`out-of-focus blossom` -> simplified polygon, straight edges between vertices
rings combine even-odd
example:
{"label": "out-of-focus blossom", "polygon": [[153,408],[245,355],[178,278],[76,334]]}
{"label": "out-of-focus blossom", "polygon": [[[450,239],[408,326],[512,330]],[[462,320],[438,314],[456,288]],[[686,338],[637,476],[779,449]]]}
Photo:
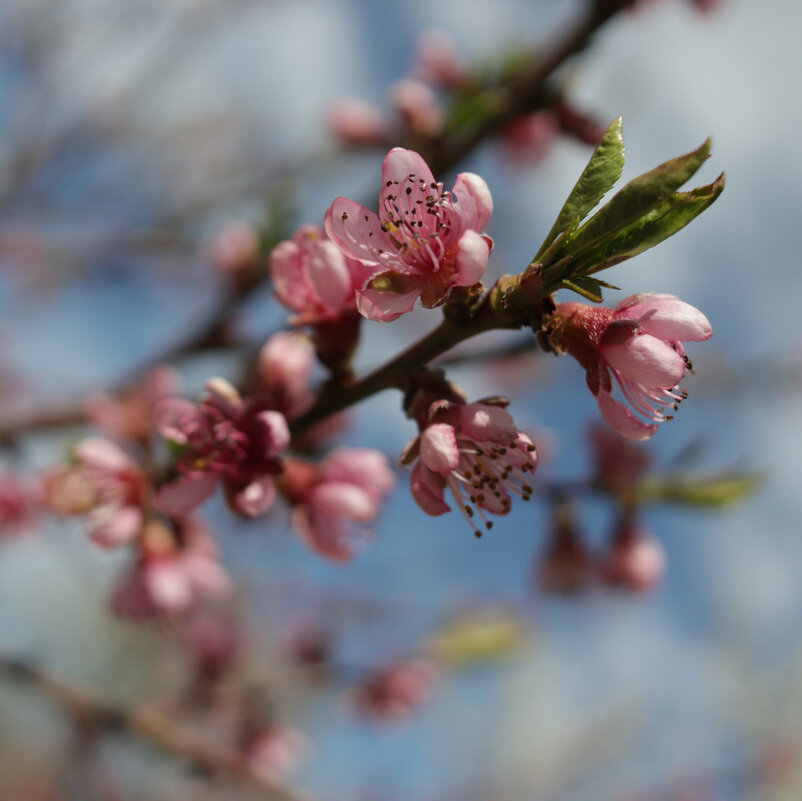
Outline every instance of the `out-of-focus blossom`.
{"label": "out-of-focus blossom", "polygon": [[444,114],[437,97],[432,89],[426,83],[410,78],[405,78],[394,83],[389,89],[390,101],[410,131],[421,136],[435,136],[443,130],[445,119]]}
{"label": "out-of-focus blossom", "polygon": [[235,511],[252,517],[263,513],[272,505],[276,493],[272,478],[283,470],[279,457],[290,441],[289,429],[284,415],[272,409],[268,396],[255,396],[244,400],[230,383],[218,377],[207,381],[208,396],[198,404],[179,398],[166,399],[156,408],[159,432],[179,449],[174,463],[180,475],[177,480],[162,487],[158,495],[159,506],[172,514],[183,514],[200,504],[212,494],[219,480],[223,486],[228,504]]}
{"label": "out-of-focus blossom", "polygon": [[298,313],[293,321],[297,326],[333,320],[354,307],[356,294],[370,274],[357,259],[345,256],[335,244],[327,238],[324,231],[313,225],[304,225],[295,234],[292,239],[281,243],[274,248],[270,257],[270,272],[277,295],[281,303]]}
{"label": "out-of-focus blossom", "polygon": [[504,155],[517,164],[522,164],[538,162],[545,158],[559,130],[559,126],[552,111],[539,111],[534,113],[517,118],[506,126],[501,136],[501,142],[504,148]]}
{"label": "out-of-focus blossom", "polygon": [[228,276],[236,276],[252,268],[258,262],[260,251],[259,233],[254,226],[238,221],[227,223],[216,235],[209,246],[209,258],[213,266],[221,273]]}
{"label": "out-of-focus blossom", "polygon": [[608,551],[600,562],[599,571],[602,578],[608,585],[625,588],[637,592],[647,592],[655,588],[661,581],[666,568],[666,554],[661,542],[649,531],[629,520],[623,520],[616,528],[611,538]]}
{"label": "out-of-focus blossom", "polygon": [[20,534],[35,527],[42,504],[42,496],[39,487],[8,470],[0,470],[0,541],[13,539]]}
{"label": "out-of-focus blossom", "polygon": [[312,370],[315,362],[314,351],[311,341],[306,335],[294,332],[279,332],[271,337],[260,349],[257,362],[260,390],[270,396],[274,408],[284,414],[287,419],[293,419],[304,411],[311,403],[314,397],[310,384]]}
{"label": "out-of-focus blossom", "polygon": [[285,471],[280,483],[281,490],[294,507],[292,517],[293,526],[306,544],[326,557],[338,561],[346,561],[352,557],[356,548],[372,535],[366,526],[377,518],[384,499],[395,484],[395,477],[383,453],[369,448],[341,448],[334,451],[318,465],[295,459],[287,461]]}
{"label": "out-of-focus blossom", "polygon": [[438,671],[433,663],[420,657],[397,662],[377,670],[349,692],[348,697],[355,709],[360,713],[373,720],[394,721],[408,717],[426,703],[431,696],[438,677]]}
{"label": "out-of-focus blossom", "polygon": [[448,512],[452,508],[445,502],[444,491],[448,489],[461,512],[475,530],[476,536],[482,536],[475,517],[479,516],[487,529],[492,528],[492,522],[486,518],[485,512],[501,515],[507,514],[511,507],[511,493],[528,500],[533,490],[527,481],[537,465],[537,452],[529,437],[518,430],[512,418],[503,407],[507,402],[495,401],[463,404],[445,402],[432,404],[427,422],[420,435],[407,445],[403,459],[405,464],[417,460],[411,476],[411,488],[414,499],[426,513],[435,516]]}
{"label": "out-of-focus blossom", "polygon": [[[672,418],[663,412],[665,406],[676,408],[688,394],[678,388],[679,382],[691,366],[681,342],[702,341],[712,336],[712,327],[702,312],[672,295],[662,294],[632,295],[619,303],[615,310],[578,303],[558,304],[554,317],[556,325],[550,335],[550,342],[556,349],[570,353],[586,370],[588,387],[597,399],[603,418],[617,432],[628,439],[642,440],[652,437],[660,422]],[[630,406],[613,397],[613,376]],[[654,422],[646,423],[633,411]]]}
{"label": "out-of-focus blossom", "polygon": [[114,547],[130,543],[140,535],[144,520],[144,510],[151,497],[152,489],[148,478],[134,460],[112,441],[98,437],[92,437],[79,441],[73,449],[76,466],[60,468],[45,476],[44,493],[48,506],[61,515],[86,515],[89,534],[96,543],[106,547]]}
{"label": "out-of-focus blossom", "polygon": [[223,598],[230,593],[232,586],[230,578],[219,561],[219,549],[203,523],[198,518],[174,518],[171,525],[155,517],[144,527],[140,543],[140,555],[132,570],[124,576],[116,588],[112,600],[112,609],[120,615],[136,619],[185,614],[197,608],[203,601]]}
{"label": "out-of-focus blossom", "polygon": [[596,423],[589,429],[588,439],[592,449],[595,468],[595,476],[597,483],[607,489],[620,494],[628,492],[636,488],[638,479],[650,465],[651,459],[649,452],[642,446],[636,445],[631,441],[623,439],[601,423]]}
{"label": "out-of-focus blossom", "polygon": [[459,56],[456,43],[448,33],[439,29],[429,29],[421,33],[418,38],[415,64],[412,71],[414,76],[435,86],[441,86],[448,89],[459,89],[470,79],[469,69]]}
{"label": "out-of-focus blossom", "polygon": [[535,568],[535,584],[543,591],[564,594],[576,594],[585,590],[590,586],[593,577],[592,560],[578,533],[570,508],[562,505],[555,509],[551,532],[543,552],[538,555]]}
{"label": "out-of-focus blossom", "polygon": [[139,384],[115,396],[102,393],[96,393],[89,397],[86,403],[87,414],[92,422],[113,438],[122,441],[132,441],[147,446],[150,442],[155,429],[154,411],[157,403],[178,391],[179,377],[175,369],[166,365],[161,365],[150,371]]}
{"label": "out-of-focus blossom", "polygon": [[283,780],[293,773],[311,747],[308,739],[298,730],[284,726],[274,726],[254,734],[248,741],[245,748],[245,757],[250,770],[260,780],[267,783]]}
{"label": "out-of-focus blossom", "polygon": [[355,98],[343,98],[333,105],[328,111],[328,126],[332,133],[345,143],[351,145],[377,145],[385,143],[388,137],[387,125],[384,116],[380,110],[366,102]]}
{"label": "out-of-focus blossom", "polygon": [[235,659],[239,644],[234,623],[228,617],[218,613],[214,614],[208,611],[202,611],[188,622],[184,630],[184,641],[193,666],[194,682],[192,695],[197,699],[208,696],[209,692],[232,665]]}
{"label": "out-of-focus blossom", "polygon": [[378,214],[347,198],[337,198],[325,214],[326,232],[347,257],[359,260],[366,268],[370,281],[357,291],[357,305],[362,316],[381,321],[391,321],[411,310],[419,296],[424,307],[431,308],[444,303],[454,286],[470,286],[480,281],[486,269],[491,248],[490,239],[480,234],[492,215],[492,199],[486,183],[479,176],[469,173],[459,174],[451,192],[444,191],[442,183],[437,183],[422,157],[413,151],[395,147],[384,159]]}

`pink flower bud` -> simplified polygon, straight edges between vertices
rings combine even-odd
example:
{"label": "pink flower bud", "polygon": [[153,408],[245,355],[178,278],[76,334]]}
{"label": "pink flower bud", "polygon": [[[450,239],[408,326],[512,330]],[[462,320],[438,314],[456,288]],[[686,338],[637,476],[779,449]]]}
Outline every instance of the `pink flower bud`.
{"label": "pink flower bud", "polygon": [[429,700],[438,676],[437,670],[432,662],[418,658],[399,662],[377,670],[351,691],[350,699],[355,708],[366,717],[387,722],[401,719],[409,716]]}
{"label": "pink flower bud", "polygon": [[456,43],[452,37],[445,31],[436,29],[430,29],[422,32],[418,38],[416,58],[413,73],[416,77],[433,85],[451,89],[457,89],[465,85],[470,79],[469,71],[459,56]]}
{"label": "pink flower bud", "polygon": [[222,228],[215,237],[210,246],[209,255],[211,262],[219,272],[228,276],[234,276],[242,273],[253,267],[259,258],[260,246],[258,231],[251,225],[241,222],[231,222]]}
{"label": "pink flower bud", "polygon": [[413,133],[424,136],[435,136],[442,131],[445,120],[444,115],[436,96],[430,87],[423,82],[412,79],[403,79],[393,84],[389,90],[390,100],[409,129]]}
{"label": "pink flower bud", "polygon": [[344,98],[331,107],[328,114],[328,126],[332,133],[348,145],[376,145],[383,144],[388,136],[387,124],[382,113],[375,107],[361,100],[352,98]]}
{"label": "pink flower bud", "polygon": [[600,574],[606,583],[641,593],[652,591],[660,582],[665,572],[666,560],[665,550],[659,540],[646,530],[625,520],[618,527],[613,535],[609,550],[600,565]]}

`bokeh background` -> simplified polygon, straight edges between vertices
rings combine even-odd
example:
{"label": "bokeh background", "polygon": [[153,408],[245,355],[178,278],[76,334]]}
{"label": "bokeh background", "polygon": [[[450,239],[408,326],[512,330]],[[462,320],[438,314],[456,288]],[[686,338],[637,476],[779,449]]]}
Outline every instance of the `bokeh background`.
{"label": "bokeh background", "polygon": [[[798,799],[802,785],[800,723],[802,602],[799,480],[800,297],[802,278],[797,252],[802,115],[797,97],[799,6],[779,1],[725,0],[707,16],[680,0],[661,0],[615,19],[562,74],[572,98],[604,122],[623,114],[628,179],[714,136],[713,156],[697,177],[705,184],[725,169],[728,186],[718,202],[686,231],[605,276],[624,291],[672,292],[705,311],[714,326],[714,340],[691,350],[698,376],[688,382],[692,397],[652,441],[657,462],[756,471],[766,478],[758,493],[739,507],[713,513],[668,507],[650,510],[646,522],[665,544],[670,563],[663,585],[647,597],[601,592],[564,600],[536,588],[532,571],[550,521],[542,506],[521,507],[478,542],[459,517],[429,519],[411,502],[403,470],[374,542],[348,566],[328,564],[290,537],[284,518],[236,524],[217,499],[207,505],[247,614],[253,676],[269,671],[279,640],[297,620],[322,620],[336,635],[341,664],[362,666],[416,651],[451,616],[473,610],[521,620],[526,630],[512,656],[447,672],[430,704],[399,726],[372,727],[348,713],[338,692],[296,693],[278,699],[284,716],[314,743],[297,781],[326,798],[407,799]],[[549,41],[584,5],[566,0],[523,0],[375,3],[368,0],[62,0],[6,0],[0,8],[0,322],[4,405],[11,408],[73,398],[112,383],[180,338],[213,307],[222,281],[208,259],[208,244],[224,222],[260,220],[265,200],[286,188],[295,223],[319,220],[335,195],[370,198],[375,191],[381,152],[334,157],[325,112],[339,97],[356,96],[387,108],[386,87],[410,69],[418,33],[434,26],[452,34],[467,59],[492,59],[507,47]],[[47,523],[39,536],[0,549],[0,646],[123,699],[156,698],[171,685],[179,661],[163,634],[112,619],[103,602],[119,561],[88,547],[80,528]],[[575,362],[532,355],[501,369],[463,365],[449,372],[471,396],[509,393],[518,425],[536,431],[551,455],[541,467],[551,478],[578,476],[587,468],[587,425],[598,413]],[[495,199],[493,272],[517,272],[529,261],[590,154],[589,148],[562,138],[541,162],[521,168],[488,143],[460,166],[485,176]],[[0,778],[57,762],[64,727],[45,703],[11,685],[0,687]],[[106,755],[129,799],[213,792],[152,752],[116,745]],[[398,396],[385,392],[356,411],[347,442],[383,448],[395,459],[414,431],[398,412]],[[438,315],[416,314],[392,326],[371,325],[358,364],[366,369],[402,346]],[[4,464],[41,467],[59,460],[76,432],[50,431],[26,437]],[[284,314],[266,291],[244,311],[238,326],[255,344],[284,323]],[[190,394],[210,375],[233,369],[230,355],[221,352],[179,364]],[[607,507],[587,503],[580,519],[590,538],[603,538],[612,522]]]}

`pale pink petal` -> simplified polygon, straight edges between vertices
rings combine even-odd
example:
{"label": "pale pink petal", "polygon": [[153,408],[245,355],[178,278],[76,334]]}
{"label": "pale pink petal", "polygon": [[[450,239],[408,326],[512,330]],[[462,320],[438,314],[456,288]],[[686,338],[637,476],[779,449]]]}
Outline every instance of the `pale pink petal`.
{"label": "pale pink petal", "polygon": [[191,426],[203,424],[204,418],[195,404],[185,399],[177,397],[170,397],[160,401],[155,405],[154,415],[158,431],[165,439],[180,444],[185,444],[187,440],[186,429]]}
{"label": "pale pink petal", "polygon": [[380,197],[382,201],[387,194],[393,194],[392,189],[387,186],[388,182],[398,181],[400,184],[412,175],[417,179],[428,184],[435,182],[430,169],[424,160],[417,152],[398,147],[390,150],[383,162],[382,169],[382,191]]}
{"label": "pale pink petal", "polygon": [[502,408],[481,403],[473,403],[459,406],[459,426],[461,433],[478,442],[494,442],[508,444],[515,440],[518,432],[511,415]]}
{"label": "pale pink petal", "polygon": [[341,562],[350,560],[353,556],[355,543],[348,536],[349,531],[341,519],[336,517],[328,518],[322,515],[316,516],[314,520],[310,517],[309,510],[304,506],[298,506],[292,512],[292,524],[302,541],[309,547],[330,559]]}
{"label": "pale pink petal", "polygon": [[458,286],[470,286],[480,281],[484,275],[488,264],[490,253],[490,247],[486,238],[473,230],[467,230],[462,235],[457,244],[456,262],[457,272],[454,284]]}
{"label": "pale pink petal", "polygon": [[229,575],[222,566],[214,559],[210,559],[206,555],[187,552],[181,556],[181,564],[184,575],[190,582],[193,589],[204,596],[217,598],[224,597],[232,591],[233,585]]}
{"label": "pale pink petal", "polygon": [[480,176],[472,173],[460,173],[457,178],[452,193],[456,201],[464,227],[479,231],[484,229],[493,212],[493,201],[488,185]]}
{"label": "pale pink petal", "polygon": [[321,465],[320,476],[323,481],[339,481],[352,483],[364,489],[376,498],[383,496],[395,486],[396,477],[389,465],[387,458],[382,452],[369,448],[341,448],[332,452]]}
{"label": "pale pink petal", "polygon": [[209,395],[205,402],[210,404],[223,411],[228,415],[236,414],[242,406],[242,398],[238,390],[231,382],[224,378],[218,376],[210,378],[204,383]]}
{"label": "pale pink petal", "polygon": [[342,253],[333,242],[325,240],[313,244],[309,247],[307,268],[310,285],[324,306],[333,311],[341,309],[343,305],[351,299],[354,290],[351,276]]}
{"label": "pale pink petal", "polygon": [[628,406],[615,399],[609,393],[601,392],[597,398],[598,404],[603,418],[615,431],[625,438],[636,441],[642,441],[650,438],[657,432],[658,424],[647,424],[635,416]]}
{"label": "pale pink petal", "polygon": [[101,516],[95,513],[90,514],[88,523],[90,536],[95,543],[104,547],[115,547],[130,543],[137,538],[142,529],[143,517],[141,507],[131,505],[111,510],[106,507],[101,507],[95,512],[102,512]]}
{"label": "pale pink petal", "polygon": [[412,496],[421,509],[428,515],[437,516],[449,512],[451,508],[444,500],[444,494],[439,475],[430,470],[419,461],[412,470],[410,484]]}
{"label": "pale pink petal", "polygon": [[198,473],[191,475],[184,476],[160,488],[157,494],[157,503],[165,511],[171,514],[184,514],[202,503],[212,495],[216,487],[218,477],[212,473]]}
{"label": "pale pink petal", "polygon": [[268,431],[269,442],[268,447],[267,456],[271,457],[276,456],[284,450],[290,444],[290,432],[285,416],[279,412],[275,411],[264,411],[255,415],[256,419],[262,422],[262,423]]}
{"label": "pale pink petal", "polygon": [[676,350],[667,343],[648,334],[642,334],[633,336],[621,344],[602,344],[600,350],[606,362],[626,380],[636,382],[648,387],[671,388],[679,383],[685,372],[685,362]]}
{"label": "pale pink petal", "polygon": [[121,472],[136,468],[135,462],[117,445],[112,441],[99,437],[89,437],[77,443],[73,448],[76,456],[83,466],[113,472]]}
{"label": "pale pink petal", "polygon": [[390,322],[412,310],[420,294],[420,289],[415,289],[410,292],[402,294],[386,291],[379,291],[371,289],[366,289],[357,292],[357,309],[362,316],[368,319],[381,322]]}
{"label": "pale pink petal", "polygon": [[263,477],[248,484],[234,494],[233,503],[237,511],[247,516],[256,517],[268,511],[273,505],[275,498],[275,486],[271,477]]}
{"label": "pale pink petal", "polygon": [[270,272],[272,281],[277,294],[282,303],[292,309],[299,310],[303,308],[305,300],[302,289],[304,284],[301,257],[301,249],[295,241],[285,241],[278,244],[272,251],[270,255]]}
{"label": "pale pink petal", "polygon": [[173,557],[155,562],[147,566],[144,572],[144,581],[150,596],[156,606],[165,611],[172,612],[182,612],[189,608],[193,598],[192,587],[179,561]]}
{"label": "pale pink petal", "polygon": [[483,493],[484,497],[478,504],[482,508],[494,514],[501,515],[505,515],[511,510],[511,505],[507,491],[503,486],[499,486],[495,492],[490,492],[486,491]]}
{"label": "pale pink petal", "polygon": [[[377,214],[356,202],[343,197],[337,197],[329,208],[324,219],[325,230],[328,235],[344,253],[368,265],[378,265],[390,259],[395,252],[395,247],[386,232],[382,230],[382,225]],[[380,254],[379,250],[383,251],[385,258]]]}
{"label": "pale pink petal", "polygon": [[326,482],[315,487],[310,494],[308,501],[308,505],[327,517],[342,517],[353,521],[367,522],[375,518],[378,512],[378,502],[376,498],[365,490],[352,484],[341,482]]}
{"label": "pale pink petal", "polygon": [[429,426],[420,434],[420,458],[427,467],[443,476],[444,478],[459,467],[460,455],[454,427],[445,423],[436,423]]}
{"label": "pale pink petal", "polygon": [[646,296],[639,296],[640,300],[633,304],[624,306],[620,311],[616,310],[616,315],[639,322],[647,333],[659,339],[674,341],[704,341],[712,336],[712,327],[704,314],[693,306],[672,295],[662,294],[654,294]]}

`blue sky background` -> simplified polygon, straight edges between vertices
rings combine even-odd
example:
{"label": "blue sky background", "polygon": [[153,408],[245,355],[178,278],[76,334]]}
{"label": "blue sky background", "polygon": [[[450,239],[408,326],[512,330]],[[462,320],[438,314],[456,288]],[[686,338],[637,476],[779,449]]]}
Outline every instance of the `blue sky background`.
{"label": "blue sky background", "polygon": [[[647,516],[670,555],[664,586],[647,598],[598,595],[569,601],[536,596],[529,576],[548,521],[542,507],[518,509],[478,543],[460,518],[426,518],[410,500],[403,473],[376,540],[352,565],[333,566],[308,553],[278,525],[253,524],[224,536],[225,554],[267,637],[292,613],[335,614],[344,661],[370,665],[378,653],[407,653],[450,613],[473,604],[502,604],[531,623],[533,634],[516,660],[497,668],[478,667],[446,678],[433,703],[408,725],[377,732],[344,714],[334,696],[288,707],[288,714],[316,743],[299,781],[329,798],[523,798],[606,801],[700,775],[715,775],[722,799],[754,798],[739,772],[773,738],[790,743],[802,736],[794,710],[802,673],[799,656],[802,608],[799,472],[800,269],[797,252],[802,116],[798,99],[800,6],[778,1],[725,0],[717,13],[703,18],[680,0],[663,0],[614,22],[565,76],[572,95],[604,121],[623,114],[629,178],[714,136],[713,156],[698,175],[700,185],[726,170],[728,188],[713,207],[677,237],[608,273],[624,295],[649,290],[676,294],[708,313],[716,336],[690,352],[697,370],[681,413],[653,439],[663,464],[697,439],[706,445],[701,466],[763,471],[768,479],[759,494],[738,508],[714,514],[659,508]],[[201,246],[224,219],[256,216],[270,176],[326,146],[325,109],[347,94],[384,105],[384,88],[409,68],[418,32],[442,26],[472,59],[491,57],[511,42],[541,42],[582,5],[554,0],[385,4],[354,0],[129,3],[77,0],[57,5],[14,0],[0,14],[0,90],[16,113],[0,123],[0,178],[21,116],[43,121],[39,133],[75,129],[42,176],[4,208],[2,225],[35,225],[58,242],[48,269],[65,273],[35,293],[14,273],[0,276],[2,334],[39,400],[68,396],[118,377],[209,308],[217,288]],[[159,642],[108,622],[97,606],[116,559],[87,550],[78,530],[52,529],[45,543],[30,542],[0,552],[0,646],[32,654],[70,674],[108,683],[115,669],[142,690],[150,668],[137,677],[128,662],[151,657]],[[529,260],[590,154],[573,142],[559,142],[548,162],[529,170],[512,169],[486,146],[462,166],[485,176],[497,204],[489,230],[496,242],[491,272],[517,271]],[[551,360],[522,364],[531,377],[454,369],[453,376],[473,397],[509,390],[518,425],[549,430],[558,456],[544,468],[550,476],[578,475],[585,465],[584,432],[597,411],[576,363]],[[305,170],[297,223],[318,220],[336,194],[362,198],[377,182],[381,153]],[[219,204],[189,216],[168,248],[147,252],[118,245],[125,231],[149,229],[168,206],[226,180]],[[388,393],[364,403],[349,441],[399,452],[414,432],[398,412],[398,397]],[[22,53],[10,33],[16,15],[38,10],[55,33],[41,80],[48,92],[30,93]],[[359,364],[367,368],[397,349],[437,315],[419,313],[392,326],[373,325]],[[28,439],[23,457],[41,465],[56,460],[66,437],[49,435]],[[282,312],[256,301],[243,324],[257,336],[280,324]],[[227,365],[223,359],[183,365],[190,387]],[[582,521],[597,536],[607,530],[607,509],[588,506]],[[165,766],[148,778],[162,790],[180,786],[180,774]],[[68,258],[87,238],[99,243],[88,260]],[[363,621],[343,599],[383,610]],[[215,500],[209,516],[228,532],[231,520]],[[102,136],[86,132],[85,120],[109,121]]]}

